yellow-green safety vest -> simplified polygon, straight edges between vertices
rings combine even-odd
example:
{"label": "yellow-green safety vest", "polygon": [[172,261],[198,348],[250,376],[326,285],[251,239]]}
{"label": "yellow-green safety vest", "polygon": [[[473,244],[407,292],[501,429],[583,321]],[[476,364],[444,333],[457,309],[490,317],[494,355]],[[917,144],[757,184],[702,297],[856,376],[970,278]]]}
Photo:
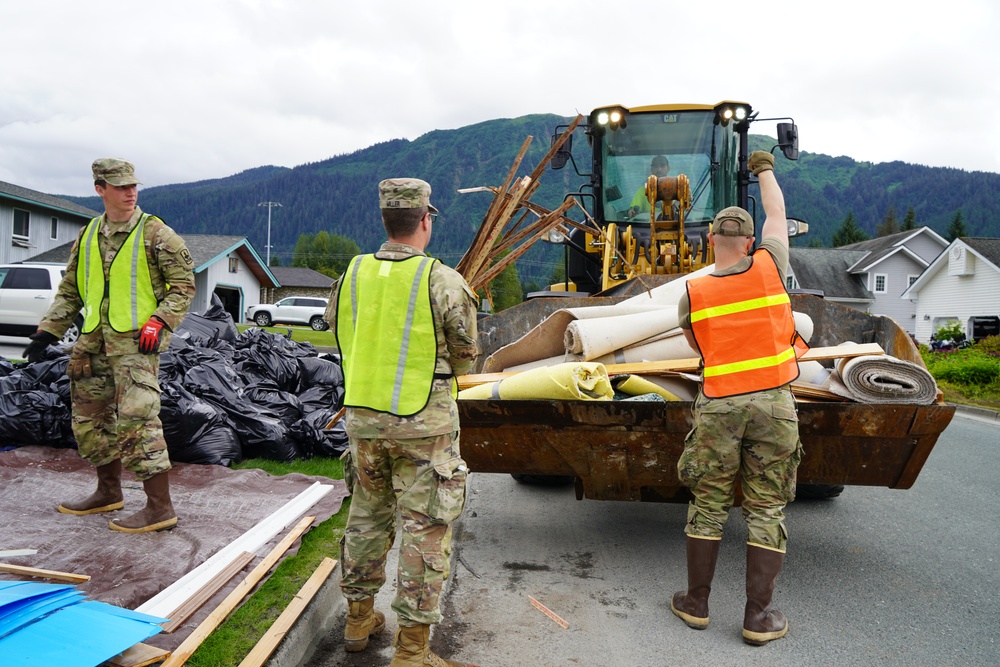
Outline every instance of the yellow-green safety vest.
{"label": "yellow-green safety vest", "polygon": [[338,292],[336,336],[345,380],[344,406],[360,407],[404,417],[419,413],[428,404],[435,374],[437,343],[430,298],[429,281],[434,259],[419,255],[400,260],[383,260],[370,254],[354,257],[345,272]]}
{"label": "yellow-green safety vest", "polygon": [[89,333],[97,329],[101,322],[101,306],[104,299],[109,298],[108,316],[109,324],[115,331],[122,332],[134,331],[147,322],[157,308],[158,304],[150,276],[147,255],[144,242],[144,225],[149,215],[143,213],[138,223],[118,251],[110,266],[106,284],[102,258],[98,239],[101,217],[92,219],[85,232],[80,246],[77,268],[77,287],[83,303],[83,324],[82,333]]}

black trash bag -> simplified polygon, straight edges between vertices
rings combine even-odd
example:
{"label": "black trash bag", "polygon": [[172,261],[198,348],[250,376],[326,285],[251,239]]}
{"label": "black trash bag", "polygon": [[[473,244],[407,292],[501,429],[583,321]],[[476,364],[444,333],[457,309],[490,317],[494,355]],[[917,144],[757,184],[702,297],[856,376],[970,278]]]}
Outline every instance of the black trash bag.
{"label": "black trash bag", "polygon": [[337,412],[329,410],[316,410],[294,424],[289,430],[290,434],[295,440],[302,454],[309,457],[317,456],[330,457],[339,457],[349,446],[345,420],[341,419],[330,429],[324,428]]}
{"label": "black trash bag", "polygon": [[344,382],[343,372],[339,363],[330,355],[323,355],[316,357],[303,357],[296,359],[300,369],[300,383],[298,391],[303,391],[315,385],[343,386]]}
{"label": "black trash bag", "polygon": [[54,385],[67,378],[66,369],[69,359],[68,355],[63,354],[58,356],[49,357],[42,361],[28,364],[20,368],[17,373],[13,374],[7,378],[20,377],[19,383],[22,389],[49,389]]}
{"label": "black trash bag", "polygon": [[264,381],[256,385],[248,387],[245,394],[247,398],[255,404],[266,409],[280,418],[282,422],[289,426],[302,418],[303,414],[303,407],[301,401],[293,394],[279,390],[273,382]]}
{"label": "black trash bag", "polygon": [[236,342],[233,357],[236,368],[240,373],[257,380],[254,384],[267,380],[272,381],[280,390],[295,393],[298,389],[300,378],[300,369],[296,361],[299,357],[316,356],[315,348],[310,344],[296,342],[281,336],[258,329],[250,329],[242,333]]}
{"label": "black trash bag", "polygon": [[41,389],[4,391],[0,395],[0,441],[5,444],[30,445],[42,445],[66,448],[75,446],[75,440],[72,434],[69,408],[57,394]]}
{"label": "black trash bag", "polygon": [[252,404],[246,404],[241,410],[227,409],[227,418],[233,426],[240,441],[243,453],[246,458],[261,458],[280,461],[292,461],[301,458],[301,454],[293,439],[289,437],[288,428],[278,417]]}
{"label": "black trash bag", "polygon": [[336,410],[342,407],[343,395],[343,386],[317,385],[300,392],[297,396],[303,407],[303,414],[308,415],[317,410],[323,411]]}
{"label": "black trash bag", "polygon": [[177,383],[162,387],[160,415],[171,461],[204,464],[217,464],[228,466],[243,460],[239,441],[224,413],[209,402],[200,399]]}
{"label": "black trash bag", "polygon": [[173,348],[175,339],[178,344],[184,343],[197,347],[215,348],[221,342],[233,342],[237,339],[239,332],[231,316],[223,307],[218,295],[212,293],[210,307],[203,313],[189,312],[182,321],[173,334],[170,347]]}
{"label": "black trash bag", "polygon": [[5,377],[15,370],[14,364],[4,357],[0,356],[0,377]]}

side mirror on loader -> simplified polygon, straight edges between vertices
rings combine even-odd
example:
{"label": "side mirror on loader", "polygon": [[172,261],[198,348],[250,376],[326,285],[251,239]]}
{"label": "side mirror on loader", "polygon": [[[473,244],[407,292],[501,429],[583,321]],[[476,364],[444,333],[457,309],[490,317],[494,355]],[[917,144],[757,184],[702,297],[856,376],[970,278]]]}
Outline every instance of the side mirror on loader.
{"label": "side mirror on loader", "polygon": [[[571,158],[572,142],[572,135],[570,135],[552,158],[550,162],[551,169],[555,170],[562,169]],[[560,135],[552,135],[551,144],[554,144],[558,139]]]}
{"label": "side mirror on loader", "polygon": [[782,150],[785,157],[790,160],[797,160],[799,151],[798,148],[798,139],[797,126],[793,123],[777,123],[778,145]]}

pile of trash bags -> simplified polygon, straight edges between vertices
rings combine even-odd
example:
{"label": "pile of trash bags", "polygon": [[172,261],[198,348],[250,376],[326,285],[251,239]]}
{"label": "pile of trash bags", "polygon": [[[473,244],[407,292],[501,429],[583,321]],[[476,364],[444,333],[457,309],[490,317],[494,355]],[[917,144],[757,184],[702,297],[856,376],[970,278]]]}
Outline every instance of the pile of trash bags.
{"label": "pile of trash bags", "polygon": [[[241,333],[215,296],[211,306],[204,314],[189,313],[172,336],[169,350],[161,354],[159,377],[162,407],[160,415],[171,460],[178,462],[231,465],[249,457],[286,461],[315,456],[338,456],[349,446],[343,419],[329,426],[342,404],[344,391],[342,370],[335,355],[319,354],[314,345],[254,328]],[[12,363],[0,356],[0,449],[37,444],[60,447],[76,447],[71,428],[70,382],[65,373],[70,347],[51,345],[42,361]]]}

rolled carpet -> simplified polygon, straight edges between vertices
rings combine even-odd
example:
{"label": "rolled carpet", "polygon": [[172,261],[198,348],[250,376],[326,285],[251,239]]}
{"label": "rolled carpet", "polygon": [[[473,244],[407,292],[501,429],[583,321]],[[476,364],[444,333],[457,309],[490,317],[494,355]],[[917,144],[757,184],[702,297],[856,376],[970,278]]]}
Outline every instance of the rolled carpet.
{"label": "rolled carpet", "polygon": [[834,393],[859,402],[879,404],[902,403],[929,405],[937,400],[937,384],[927,369],[917,364],[886,355],[873,355],[837,360],[836,371],[829,378],[829,389]]}
{"label": "rolled carpet", "polygon": [[521,372],[494,383],[487,383],[462,390],[458,396],[459,400],[514,399],[540,399],[613,400],[614,392],[604,364],[585,362],[571,362],[551,366],[535,368]]}

